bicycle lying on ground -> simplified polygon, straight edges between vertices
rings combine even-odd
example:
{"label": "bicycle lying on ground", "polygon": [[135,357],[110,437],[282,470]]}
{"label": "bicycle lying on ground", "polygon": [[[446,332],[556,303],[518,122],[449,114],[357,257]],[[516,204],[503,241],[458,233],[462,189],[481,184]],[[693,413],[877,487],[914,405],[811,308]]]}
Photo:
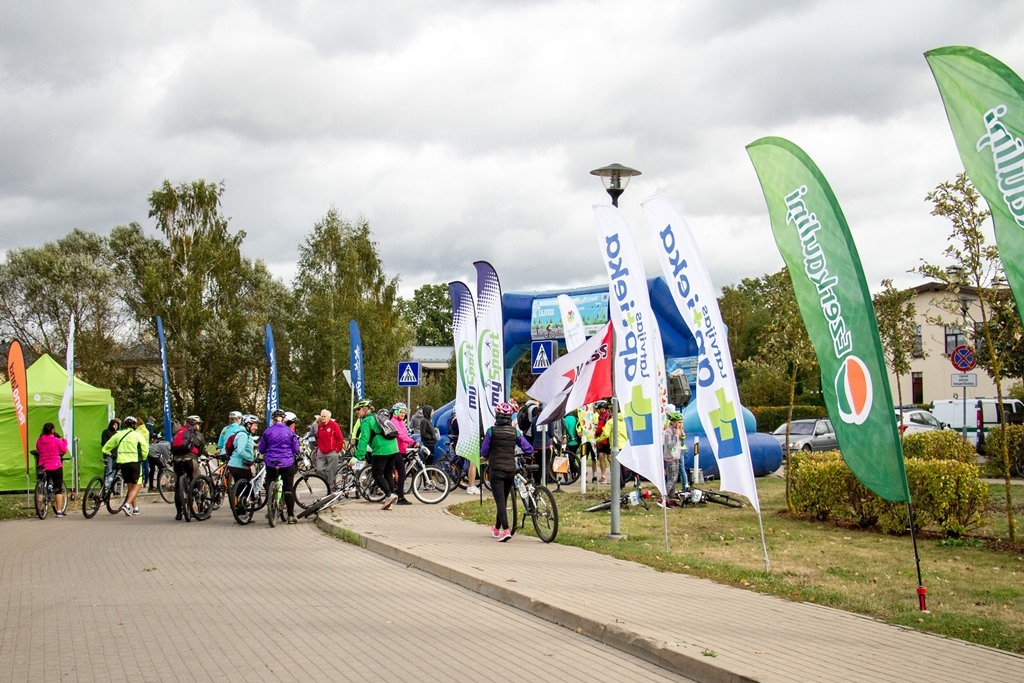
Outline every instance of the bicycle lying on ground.
{"label": "bicycle lying on ground", "polygon": [[[68,506],[69,498],[66,485],[62,483],[60,491],[54,489],[52,480],[48,472],[37,465],[37,481],[34,498],[36,515],[41,520],[47,516],[48,510],[52,507],[54,513],[60,515],[64,514]],[[56,502],[56,495],[63,495],[62,507],[58,508]],[[39,454],[36,449],[30,452],[38,459]],[[71,459],[61,457],[62,462]]]}
{"label": "bicycle lying on ground", "polygon": [[718,504],[733,508],[740,508],[745,505],[740,499],[723,493],[694,487],[689,489],[674,491],[672,496],[677,503],[681,506],[691,505],[696,506],[709,502]]}
{"label": "bicycle lying on ground", "polygon": [[[531,518],[534,529],[538,537],[545,543],[550,543],[555,539],[558,529],[558,511],[553,494],[545,487],[535,483],[532,476],[526,476],[536,472],[540,465],[535,464],[526,464],[521,457],[517,457],[517,469],[514,479],[514,489],[510,497],[512,505],[512,520],[510,528],[513,536],[517,529],[525,529],[525,522],[527,515]],[[522,505],[522,512],[518,509]]]}
{"label": "bicycle lying on ground", "polygon": [[[652,497],[651,492],[645,489],[636,488],[635,490],[623,492],[620,497],[620,507],[632,507],[639,506],[649,511],[649,505],[646,501]],[[584,510],[584,512],[593,512],[610,510],[612,505],[612,500],[610,498],[598,504]]]}
{"label": "bicycle lying on ground", "polygon": [[119,467],[115,464],[111,471],[103,477],[97,476],[93,477],[88,484],[82,499],[83,505],[83,514],[87,520],[95,516],[99,509],[101,504],[105,504],[110,514],[118,514],[127,498],[127,488],[124,483]]}

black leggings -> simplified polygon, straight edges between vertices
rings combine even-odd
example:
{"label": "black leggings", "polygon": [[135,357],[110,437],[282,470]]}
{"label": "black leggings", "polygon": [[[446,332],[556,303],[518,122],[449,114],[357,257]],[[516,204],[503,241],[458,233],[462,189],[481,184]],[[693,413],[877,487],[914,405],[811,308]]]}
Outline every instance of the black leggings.
{"label": "black leggings", "polygon": [[269,498],[270,485],[279,475],[283,485],[283,497],[285,502],[286,510],[288,517],[293,516],[294,512],[294,503],[292,491],[294,484],[294,476],[296,472],[296,464],[282,468],[266,467],[266,489]]}
{"label": "black leggings", "polygon": [[393,475],[395,455],[380,456],[376,455],[371,455],[371,470],[375,484],[385,493],[385,496],[389,496],[394,492]]}
{"label": "black leggings", "polygon": [[175,480],[175,506],[176,512],[179,516],[184,512],[185,502],[185,492],[180,490],[176,483],[183,474],[191,481],[194,469],[194,462],[191,458],[186,460],[174,460],[173,464]]}
{"label": "black leggings", "polygon": [[406,478],[406,471],[405,454],[399,452],[394,457],[394,469],[397,473],[397,480],[395,488],[395,492],[400,498],[404,498],[404,486]]}
{"label": "black leggings", "polygon": [[496,504],[497,509],[495,526],[499,529],[504,530],[509,529],[509,523],[507,513],[508,498],[514,486],[515,473],[498,473],[491,470],[490,475],[491,490]]}

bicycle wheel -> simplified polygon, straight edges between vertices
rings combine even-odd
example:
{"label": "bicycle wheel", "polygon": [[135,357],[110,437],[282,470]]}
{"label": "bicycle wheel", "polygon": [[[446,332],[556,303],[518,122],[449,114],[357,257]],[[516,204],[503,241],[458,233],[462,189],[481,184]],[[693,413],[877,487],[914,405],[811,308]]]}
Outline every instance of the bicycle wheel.
{"label": "bicycle wheel", "polygon": [[386,496],[382,489],[376,483],[368,466],[360,475],[360,487],[364,498],[370,502],[376,503],[383,501]]}
{"label": "bicycle wheel", "polygon": [[535,506],[531,513],[533,525],[537,535],[544,543],[550,543],[555,539],[558,529],[558,512],[554,497],[548,489],[541,486],[534,489]]}
{"label": "bicycle wheel", "polygon": [[704,492],[704,500],[733,508],[740,508],[744,506],[742,501],[729,495],[713,491],[705,491]]}
{"label": "bicycle wheel", "polygon": [[275,527],[277,523],[280,512],[281,493],[282,483],[279,477],[271,485],[267,500],[267,508],[268,522],[270,527]]}
{"label": "bicycle wheel", "polygon": [[159,473],[157,481],[157,485],[159,493],[164,502],[173,505],[175,492],[176,483],[173,470],[169,468],[162,468]]}
{"label": "bicycle wheel", "polygon": [[215,475],[210,478],[213,485],[212,494],[212,501],[213,509],[215,510],[220,508],[225,498],[229,492],[230,475],[226,472],[219,475]]}
{"label": "bicycle wheel", "polygon": [[[65,514],[69,503],[69,496],[67,490],[66,484],[62,483],[61,491],[55,491],[52,499],[51,500],[52,508],[55,513]],[[62,505],[59,509],[57,506],[56,498],[57,494],[62,496]]]}
{"label": "bicycle wheel", "polygon": [[569,460],[567,472],[557,473],[551,470],[551,480],[561,486],[567,486],[576,483],[580,476],[580,459],[578,454],[567,452],[563,453]]}
{"label": "bicycle wheel", "polygon": [[335,492],[310,503],[309,505],[296,515],[296,518],[301,519],[308,517],[315,516],[318,512],[339,499],[339,494]]}
{"label": "bicycle wheel", "polygon": [[118,514],[125,502],[127,497],[127,487],[119,470],[115,475],[105,500],[107,509],[110,514]]}
{"label": "bicycle wheel", "polygon": [[47,490],[45,478],[41,477],[37,480],[34,492],[35,515],[41,520],[47,516],[49,507],[47,497]]}
{"label": "bicycle wheel", "polygon": [[246,525],[251,522],[255,512],[257,504],[255,500],[250,500],[251,490],[251,481],[243,479],[236,482],[231,499],[236,502],[232,507],[232,514],[236,522],[241,525]]}
{"label": "bicycle wheel", "polygon": [[190,506],[192,515],[196,520],[203,521],[210,517],[214,508],[214,485],[207,475],[202,475],[192,480],[190,492]]}
{"label": "bicycle wheel", "polygon": [[323,477],[314,471],[310,470],[305,472],[295,480],[292,492],[295,503],[303,510],[328,494],[329,490],[327,482]]}
{"label": "bicycle wheel", "polygon": [[338,473],[336,474],[333,486],[333,490],[339,490],[343,492],[345,498],[354,497],[359,498],[358,489],[357,478],[354,472],[346,466],[339,469]]}
{"label": "bicycle wheel", "polygon": [[175,495],[179,505],[178,509],[181,511],[185,521],[190,522],[192,518],[192,508],[190,498],[190,492],[189,477],[183,474],[176,479]]}
{"label": "bicycle wheel", "polygon": [[97,476],[91,479],[86,488],[83,498],[83,514],[86,519],[90,519],[96,515],[102,502],[102,487],[103,481],[101,477]]}
{"label": "bicycle wheel", "polygon": [[429,466],[415,474],[412,485],[412,492],[416,499],[425,504],[436,504],[442,502],[448,495],[450,488],[450,483],[443,470]]}

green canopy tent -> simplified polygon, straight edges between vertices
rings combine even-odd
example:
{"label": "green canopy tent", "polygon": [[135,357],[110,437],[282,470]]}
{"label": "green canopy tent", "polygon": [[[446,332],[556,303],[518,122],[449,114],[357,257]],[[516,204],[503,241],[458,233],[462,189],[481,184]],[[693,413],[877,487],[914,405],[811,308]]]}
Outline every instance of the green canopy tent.
{"label": "green canopy tent", "polygon": [[[110,390],[98,388],[76,378],[74,385],[74,431],[79,440],[79,481],[85,483],[93,476],[103,474],[103,463],[99,452],[101,435],[114,415],[114,404]],[[29,450],[33,448],[45,422],[53,422],[60,432],[58,413],[67,383],[67,371],[48,355],[44,354],[27,369]],[[0,492],[25,491],[25,465],[10,383],[0,385]],[[65,482],[69,488],[73,487],[71,461],[65,464]],[[34,463],[30,454],[29,460],[31,469]],[[34,471],[31,478],[34,483]]]}

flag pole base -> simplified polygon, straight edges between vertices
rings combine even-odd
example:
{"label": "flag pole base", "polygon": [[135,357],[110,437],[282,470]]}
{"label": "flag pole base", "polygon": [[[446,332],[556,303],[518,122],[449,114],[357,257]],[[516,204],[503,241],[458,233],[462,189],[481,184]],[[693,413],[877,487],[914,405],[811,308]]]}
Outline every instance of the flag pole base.
{"label": "flag pole base", "polygon": [[917,592],[919,600],[919,606],[921,611],[927,611],[926,602],[926,598],[927,590],[925,586],[920,586],[917,588]]}
{"label": "flag pole base", "polygon": [[606,540],[619,541],[627,539],[627,535],[620,533],[610,533],[605,536]]}

